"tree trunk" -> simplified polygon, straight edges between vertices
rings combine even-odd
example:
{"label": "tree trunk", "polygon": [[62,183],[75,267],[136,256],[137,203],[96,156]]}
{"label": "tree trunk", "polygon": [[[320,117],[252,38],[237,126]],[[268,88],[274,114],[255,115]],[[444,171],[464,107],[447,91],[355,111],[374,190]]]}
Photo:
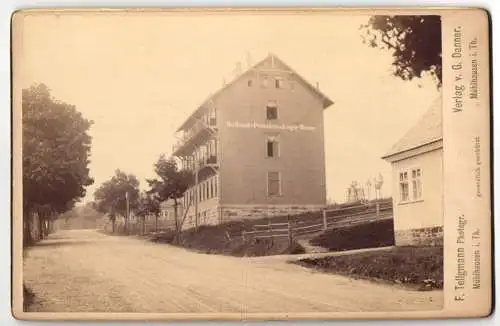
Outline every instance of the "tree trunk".
{"label": "tree trunk", "polygon": [[115,233],[115,224],[116,220],[114,219],[112,219],[112,233]]}
{"label": "tree trunk", "polygon": [[143,216],[142,219],[142,235],[144,236],[146,232],[145,228],[146,220],[146,216]]}
{"label": "tree trunk", "polygon": [[34,240],[32,234],[32,229],[31,225],[32,221],[31,214],[30,210],[25,208],[23,212],[23,224],[24,228],[23,237],[23,245],[25,246],[29,246],[33,244]]}
{"label": "tree trunk", "polygon": [[159,232],[158,231],[158,214],[155,214],[155,233]]}
{"label": "tree trunk", "polygon": [[44,229],[43,224],[44,219],[42,214],[40,213],[38,213],[38,240],[43,240],[44,233],[43,230]]}
{"label": "tree trunk", "polygon": [[179,233],[182,227],[179,222],[178,215],[178,203],[176,198],[174,198],[174,219],[177,233]]}

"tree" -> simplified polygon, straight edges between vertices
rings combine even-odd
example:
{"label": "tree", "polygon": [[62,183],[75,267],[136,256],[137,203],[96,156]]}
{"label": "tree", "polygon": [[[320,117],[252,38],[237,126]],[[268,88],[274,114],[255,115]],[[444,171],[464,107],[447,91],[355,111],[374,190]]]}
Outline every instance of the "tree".
{"label": "tree", "polygon": [[88,132],[93,122],[85,118],[74,106],[53,98],[47,86],[43,84],[36,84],[22,91],[22,136],[23,180],[23,219],[25,227],[24,240],[25,244],[31,244],[34,240],[31,236],[31,226],[34,215],[38,216],[41,225],[52,221],[56,215],[60,214],[72,208],[77,201],[85,196],[86,192],[85,188],[94,182],[89,173],[91,138]]}
{"label": "tree", "polygon": [[151,188],[152,189],[148,192],[156,195],[161,202],[171,199],[174,203],[174,211],[175,227],[178,234],[182,229],[183,225],[186,218],[190,203],[185,208],[183,216],[179,216],[178,209],[179,200],[183,197],[185,192],[189,187],[193,180],[193,174],[191,171],[179,169],[175,160],[166,158],[166,156],[162,154],[158,160],[154,165],[154,170],[158,178],[146,180]]}
{"label": "tree", "polygon": [[101,184],[101,186],[95,191],[94,196],[97,210],[100,212],[108,215],[112,223],[113,232],[115,232],[116,217],[119,215],[125,217],[125,231],[127,232],[129,212],[137,208],[139,197],[139,182],[136,176],[132,174],[128,174],[118,169],[115,171],[115,175],[109,180]]}
{"label": "tree", "polygon": [[141,193],[138,202],[135,212],[136,215],[142,217],[142,234],[145,234],[145,220],[147,216],[155,216],[155,232],[159,231],[158,230],[158,217],[161,211],[160,207],[160,203],[158,199],[154,194],[150,194],[146,193]]}
{"label": "tree", "polygon": [[363,41],[372,47],[376,47],[391,51],[394,59],[393,64],[395,69],[394,75],[404,80],[411,80],[416,77],[418,78],[422,77],[424,73],[428,73],[436,79],[438,88],[441,87],[442,79],[442,58],[441,35],[441,20],[440,16],[423,16],[403,15],[401,16],[373,16],[366,25],[360,26],[364,30]]}

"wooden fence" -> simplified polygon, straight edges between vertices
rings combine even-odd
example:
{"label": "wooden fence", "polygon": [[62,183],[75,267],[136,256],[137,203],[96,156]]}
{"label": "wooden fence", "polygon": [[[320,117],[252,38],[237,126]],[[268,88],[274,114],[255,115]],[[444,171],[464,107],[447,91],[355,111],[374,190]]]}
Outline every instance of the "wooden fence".
{"label": "wooden fence", "polygon": [[320,218],[296,218],[300,215],[294,216],[288,216],[288,221],[283,223],[272,223],[271,218],[267,224],[253,225],[252,230],[248,231],[243,231],[241,235],[244,241],[252,239],[288,237],[290,243],[297,237],[310,235],[332,229],[351,225],[367,223],[389,218],[392,218],[393,213],[392,208],[392,202],[387,203],[378,203],[375,205],[361,205],[335,209],[327,209],[323,210]]}

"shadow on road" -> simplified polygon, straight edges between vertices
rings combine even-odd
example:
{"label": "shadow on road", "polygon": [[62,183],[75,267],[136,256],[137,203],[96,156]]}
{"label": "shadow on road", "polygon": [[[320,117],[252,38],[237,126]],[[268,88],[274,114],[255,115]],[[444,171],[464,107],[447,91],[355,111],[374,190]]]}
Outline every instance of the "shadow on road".
{"label": "shadow on road", "polygon": [[72,240],[54,241],[50,241],[50,240],[45,242],[41,242],[37,244],[33,248],[53,247],[67,246],[72,245],[78,245],[89,244],[89,241],[77,240]]}

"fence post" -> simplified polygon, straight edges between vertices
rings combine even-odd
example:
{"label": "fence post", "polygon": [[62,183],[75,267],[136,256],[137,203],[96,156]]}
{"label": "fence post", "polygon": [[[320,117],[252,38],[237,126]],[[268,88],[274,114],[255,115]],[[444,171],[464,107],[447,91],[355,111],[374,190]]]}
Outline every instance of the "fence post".
{"label": "fence post", "polygon": [[326,212],[327,213],[326,209],[324,209],[322,210],[323,224],[323,229],[326,230],[327,230],[328,226],[327,216]]}
{"label": "fence post", "polygon": [[380,204],[378,200],[377,199],[376,206],[376,216],[379,217],[380,215]]}
{"label": "fence post", "polygon": [[268,232],[271,238],[271,240],[273,240],[272,229],[271,219],[269,217],[268,222]]}
{"label": "fence post", "polygon": [[245,241],[245,231],[242,231],[242,239],[244,243]]}
{"label": "fence post", "polygon": [[290,246],[293,242],[293,231],[291,219],[290,215],[288,215],[288,221],[287,219],[288,225],[288,238],[289,244]]}

